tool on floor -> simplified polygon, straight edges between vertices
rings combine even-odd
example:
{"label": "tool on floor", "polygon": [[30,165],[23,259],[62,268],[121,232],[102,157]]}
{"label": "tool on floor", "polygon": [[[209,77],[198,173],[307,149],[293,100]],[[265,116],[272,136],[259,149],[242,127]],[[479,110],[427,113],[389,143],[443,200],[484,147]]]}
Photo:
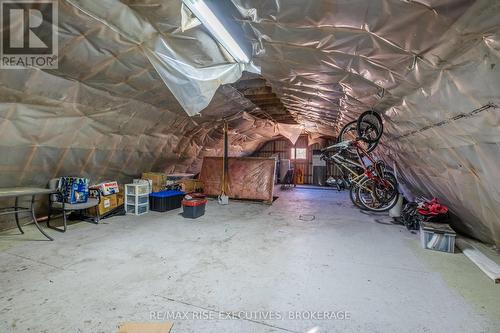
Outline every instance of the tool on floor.
{"label": "tool on floor", "polygon": [[223,205],[227,205],[229,203],[229,199],[227,195],[226,194],[227,187],[226,180],[227,182],[228,162],[228,126],[227,122],[224,122],[224,126],[223,153],[223,168],[221,184],[221,193],[218,198],[218,200],[219,204]]}

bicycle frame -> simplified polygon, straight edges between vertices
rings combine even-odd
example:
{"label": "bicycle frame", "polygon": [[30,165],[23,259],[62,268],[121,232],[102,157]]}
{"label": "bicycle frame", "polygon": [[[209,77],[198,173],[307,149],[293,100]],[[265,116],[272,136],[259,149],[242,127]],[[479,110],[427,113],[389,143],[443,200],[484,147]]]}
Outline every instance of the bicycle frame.
{"label": "bicycle frame", "polygon": [[[334,162],[348,171],[355,176],[351,181],[359,187],[362,182],[366,178],[374,180],[378,183],[382,183],[384,186],[388,186],[388,182],[381,177],[381,175],[377,175],[368,167],[363,159],[364,156],[369,159],[373,166],[376,166],[377,162],[360,144],[358,139],[351,141],[344,141],[323,149],[326,151],[340,148],[340,151],[331,156],[325,156],[325,158]],[[343,150],[350,146],[355,146],[357,156],[360,163],[354,161],[346,158],[341,155]],[[364,172],[360,174],[352,169],[354,167],[364,169]],[[363,186],[363,188],[371,192],[371,190]]]}
{"label": "bicycle frame", "polygon": [[[354,186],[359,186],[366,177],[365,172],[359,173],[352,169],[354,169],[354,167],[359,168],[363,168],[364,170],[363,165],[362,165],[351,160],[347,159],[340,155],[341,154],[340,152],[336,154],[329,157],[329,160],[333,161],[336,165],[341,167],[350,172],[353,176],[354,177],[350,180],[356,185]],[[365,188],[369,191],[370,189]]]}

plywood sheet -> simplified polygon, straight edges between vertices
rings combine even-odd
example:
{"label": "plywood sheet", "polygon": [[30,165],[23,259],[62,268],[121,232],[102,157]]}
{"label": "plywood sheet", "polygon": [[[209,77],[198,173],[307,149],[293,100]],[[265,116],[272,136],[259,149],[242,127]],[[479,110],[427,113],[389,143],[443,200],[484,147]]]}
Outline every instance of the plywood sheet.
{"label": "plywood sheet", "polygon": [[[276,163],[275,158],[266,158],[244,157],[240,158],[230,157],[228,161],[228,172],[227,189],[226,194],[231,198],[241,199],[260,200],[268,202],[272,202],[273,198],[274,182]],[[204,192],[211,196],[221,195],[222,187],[221,183],[222,179],[223,161],[222,157],[205,157],[203,161],[200,179],[204,184]]]}

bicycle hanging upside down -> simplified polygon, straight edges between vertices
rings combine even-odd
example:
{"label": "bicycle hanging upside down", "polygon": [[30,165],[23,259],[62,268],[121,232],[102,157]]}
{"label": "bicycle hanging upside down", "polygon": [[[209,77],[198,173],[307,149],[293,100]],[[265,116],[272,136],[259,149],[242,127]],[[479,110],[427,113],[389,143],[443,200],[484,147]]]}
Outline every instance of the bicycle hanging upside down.
{"label": "bicycle hanging upside down", "polygon": [[337,143],[322,150],[322,159],[329,161],[334,162],[336,166],[350,173],[352,185],[350,189],[350,197],[352,202],[359,208],[379,212],[391,209],[397,203],[399,194],[396,179],[392,172],[387,170],[384,162],[376,159],[370,154],[378,143],[383,131],[383,125],[381,117],[373,111],[364,112],[356,121],[348,123],[340,132]]}

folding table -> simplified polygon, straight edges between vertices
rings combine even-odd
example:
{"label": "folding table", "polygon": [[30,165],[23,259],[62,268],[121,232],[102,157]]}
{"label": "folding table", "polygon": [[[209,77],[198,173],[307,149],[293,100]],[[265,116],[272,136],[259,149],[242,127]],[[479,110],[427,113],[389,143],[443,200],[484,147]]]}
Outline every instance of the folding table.
{"label": "folding table", "polygon": [[[35,197],[38,195],[49,195],[57,192],[53,189],[30,187],[14,187],[12,188],[0,188],[0,198],[6,198],[15,197],[15,207],[8,207],[0,208],[0,215],[15,214],[15,218],[17,226],[21,233],[24,234],[24,233],[19,222],[19,213],[26,212],[31,212],[32,217],[35,224],[38,230],[47,238],[53,242],[53,238],[48,235],[39,225],[35,213]],[[19,198],[24,196],[31,196],[31,203],[30,207],[22,207],[18,206]]]}

